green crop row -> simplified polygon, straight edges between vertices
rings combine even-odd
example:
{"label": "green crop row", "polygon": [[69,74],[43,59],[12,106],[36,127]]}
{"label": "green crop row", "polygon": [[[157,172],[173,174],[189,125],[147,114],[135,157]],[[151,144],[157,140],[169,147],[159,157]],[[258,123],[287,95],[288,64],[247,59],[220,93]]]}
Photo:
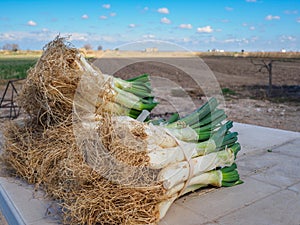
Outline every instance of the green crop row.
{"label": "green crop row", "polygon": [[38,58],[14,58],[8,57],[10,58],[0,58],[0,80],[4,80],[19,79],[26,78],[28,69],[30,68],[36,63],[37,59]]}

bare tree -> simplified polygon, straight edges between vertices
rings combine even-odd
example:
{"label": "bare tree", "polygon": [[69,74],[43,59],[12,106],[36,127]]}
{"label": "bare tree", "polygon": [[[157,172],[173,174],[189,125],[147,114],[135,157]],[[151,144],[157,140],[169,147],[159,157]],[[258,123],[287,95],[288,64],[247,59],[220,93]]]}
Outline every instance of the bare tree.
{"label": "bare tree", "polygon": [[86,44],[82,47],[85,49],[88,51],[88,50],[92,50],[92,46],[90,44]]}
{"label": "bare tree", "polygon": [[12,44],[12,51],[16,52],[17,50],[18,52],[19,48],[18,44]]}
{"label": "bare tree", "polygon": [[19,48],[18,44],[13,43],[15,44],[7,44],[9,43],[5,44],[2,48],[3,50],[14,51],[15,52],[19,50]]}
{"label": "bare tree", "polygon": [[98,51],[102,51],[103,49],[103,48],[100,44],[97,48]]}
{"label": "bare tree", "polygon": [[272,59],[267,62],[266,60],[262,59],[258,62],[256,60],[256,62],[252,59],[251,58],[251,63],[254,65],[259,67],[258,72],[262,72],[263,70],[267,70],[269,77],[269,84],[267,94],[270,97],[272,94],[272,90],[273,84],[272,85],[273,68],[273,63],[279,60],[276,60]]}

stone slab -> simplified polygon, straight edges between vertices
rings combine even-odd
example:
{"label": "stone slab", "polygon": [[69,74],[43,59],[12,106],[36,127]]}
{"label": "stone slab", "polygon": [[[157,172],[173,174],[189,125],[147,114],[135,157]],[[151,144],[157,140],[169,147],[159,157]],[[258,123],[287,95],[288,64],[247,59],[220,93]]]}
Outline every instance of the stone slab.
{"label": "stone slab", "polygon": [[300,138],[298,138],[290,142],[278,147],[273,149],[272,152],[277,153],[279,153],[287,155],[294,157],[296,157],[300,159]]}
{"label": "stone slab", "polygon": [[[300,168],[299,165],[300,133],[280,130],[250,125],[235,123],[233,128],[239,132],[239,141],[242,146],[242,150],[238,156],[237,162],[241,177],[246,183],[231,188],[211,189],[203,194],[203,191],[190,194],[179,199],[172,205],[165,218],[161,221],[159,225],[221,225],[256,224],[260,225],[269,224],[283,225],[288,224],[299,225],[300,218],[297,213],[300,212],[300,207],[299,202],[300,185],[298,172]],[[0,194],[6,196],[6,201],[15,209],[14,213],[22,219],[26,224],[34,225],[38,225],[58,224],[55,218],[46,216],[47,210],[51,203],[50,201],[43,200],[42,195],[36,196],[32,186],[22,183],[15,182],[17,180],[0,177],[0,188],[5,191]],[[266,151],[269,149],[273,151]]]}
{"label": "stone slab", "polygon": [[[225,215],[245,206],[255,202],[258,200],[266,197],[281,190],[279,188],[251,178],[247,178],[243,181],[246,183],[234,187],[217,189],[204,195],[198,196],[196,192],[190,195],[185,199],[178,199],[177,203],[184,206],[188,208],[192,211],[199,214],[203,215],[209,219],[202,222],[210,222],[215,220]],[[188,220],[189,218],[182,214],[181,216]]]}
{"label": "stone slab", "polygon": [[257,126],[253,125],[237,123],[235,122],[232,130],[239,133],[238,139],[241,144],[242,148],[242,152],[240,156],[241,157],[244,155],[253,154],[257,151],[261,151],[274,148],[275,147],[287,143],[300,137],[300,132],[295,132],[277,129]]}
{"label": "stone slab", "polygon": [[[23,182],[13,179],[0,177],[0,183],[1,195],[6,202],[5,208],[10,211],[10,214],[5,214],[6,219],[10,225],[39,225],[37,224],[43,225],[58,224],[54,217],[50,217],[46,216],[48,207],[51,205],[51,202],[43,199],[41,192],[34,192],[33,187]],[[13,219],[13,215],[17,220]]]}
{"label": "stone slab", "polygon": [[[203,221],[207,221],[207,218],[200,214],[201,213],[196,213],[192,211],[188,208],[175,202],[174,204],[173,202],[173,207],[170,208],[166,216],[160,221],[158,225],[179,225],[186,224],[188,220],[188,223],[190,225],[200,225]],[[185,215],[183,216],[173,216],[175,215]]]}
{"label": "stone slab", "polygon": [[300,182],[296,184],[289,187],[288,190],[290,190],[296,192],[298,194],[300,194]]}
{"label": "stone slab", "polygon": [[278,192],[252,204],[223,217],[218,220],[219,223],[223,225],[239,225],[243,224],[252,225],[300,225],[300,215],[299,211],[300,207],[300,194],[287,190],[282,191]]}

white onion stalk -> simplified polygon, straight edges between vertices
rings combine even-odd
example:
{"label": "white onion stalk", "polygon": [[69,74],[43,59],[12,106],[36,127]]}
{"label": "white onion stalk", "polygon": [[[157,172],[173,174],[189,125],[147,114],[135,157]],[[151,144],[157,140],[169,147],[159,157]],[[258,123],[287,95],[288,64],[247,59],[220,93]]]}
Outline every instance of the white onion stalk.
{"label": "white onion stalk", "polygon": [[[148,156],[154,159],[159,157],[162,161],[166,161],[174,162],[181,161],[185,158],[183,153],[183,149],[189,156],[194,157],[206,154],[212,152],[216,149],[216,144],[213,140],[209,140],[202,142],[198,143],[186,142],[181,140],[188,139],[190,140],[197,135],[193,129],[189,127],[183,128],[181,132],[180,129],[170,129],[163,126],[159,126],[151,124],[144,123],[140,121],[135,120],[127,116],[117,116],[112,119],[115,121],[116,126],[115,130],[117,133],[125,130],[130,132],[135,129],[137,125],[141,125],[144,129],[147,134],[146,140],[148,145],[147,151],[152,152],[154,149],[158,152],[153,152],[153,154]],[[157,164],[162,164],[160,163],[155,160],[153,162],[153,167],[157,163]],[[184,133],[186,131],[190,132],[188,134]],[[132,138],[136,138],[133,134]],[[175,157],[179,160],[174,160]],[[166,166],[168,164],[163,164],[162,165]]]}
{"label": "white onion stalk", "polygon": [[[166,196],[169,196],[169,198],[159,204],[159,214],[160,212],[159,218],[162,219],[166,214],[166,213],[174,201],[181,196],[182,196],[188,193],[210,185],[217,187],[221,187],[222,186],[222,182],[223,176],[221,170],[215,170],[207,172],[206,172],[196,176],[191,179],[188,184],[182,183],[179,184],[174,187],[166,192]],[[181,189],[185,188],[184,190]]]}
{"label": "white onion stalk", "polygon": [[187,127],[179,128],[167,128],[168,132],[169,132],[178,139],[184,141],[190,142],[197,141],[199,137],[199,136],[195,130],[188,126]]}
{"label": "white onion stalk", "polygon": [[234,151],[229,148],[218,152],[214,152],[204,156],[200,156],[196,158],[191,159],[190,162],[185,161],[176,163],[166,167],[160,171],[158,176],[158,180],[163,182],[163,185],[166,190],[169,190],[175,186],[179,184],[184,182],[190,178],[188,177],[193,177],[200,174],[214,169],[218,167],[231,166],[234,161]]}
{"label": "white onion stalk", "polygon": [[[114,125],[114,129],[116,133],[120,136],[124,136],[123,132],[127,132],[134,133],[133,131],[139,126],[143,126],[143,131],[146,133],[146,137],[143,138],[143,141],[146,141],[148,146],[154,146],[162,148],[170,148],[175,147],[179,145],[177,139],[168,133],[166,131],[163,127],[159,126],[156,126],[152,124],[147,124],[133,119],[127,116],[115,116],[117,117],[113,117]],[[132,134],[131,138],[136,139],[137,137]],[[130,138],[131,137],[127,134],[126,138]],[[148,149],[143,149],[146,150]]]}
{"label": "white onion stalk", "polygon": [[185,194],[198,189],[205,186],[212,185],[216,187],[221,187],[222,185],[222,181],[223,177],[221,170],[214,170],[204,173],[203,173],[191,178],[188,183],[189,184],[181,183],[179,184],[167,191],[166,195],[168,196],[172,196],[180,192],[186,186],[187,186],[185,190],[183,191],[179,197]]}
{"label": "white onion stalk", "polygon": [[[213,140],[209,140],[204,142],[196,143],[179,141],[175,137],[170,134],[167,129],[161,126],[156,126],[152,124],[143,123],[143,122],[135,120],[127,116],[113,116],[113,129],[115,133],[119,138],[124,140],[124,144],[129,143],[125,141],[131,139],[136,142],[137,141],[145,142],[147,147],[141,151],[148,151],[147,155],[149,158],[149,167],[153,169],[160,169],[165,168],[169,165],[180,162],[186,161],[196,157],[204,155],[208,153],[214,152],[216,148],[216,144]],[[142,137],[137,137],[134,130],[140,126],[141,126],[146,135]],[[217,155],[221,155],[221,153],[213,153],[215,154],[210,156],[206,158],[212,159]],[[116,107],[119,106],[114,103],[110,103],[106,106]],[[112,110],[118,111],[114,107]],[[197,161],[201,160],[201,158],[198,158]],[[120,112],[122,112],[122,108],[120,108]]]}
{"label": "white onion stalk", "polygon": [[216,187],[229,187],[243,183],[240,179],[239,175],[236,169],[236,164],[233,164],[229,167],[223,167],[223,168],[202,173],[193,177],[189,180],[181,183],[175,186],[171,189],[166,192],[165,195],[167,199],[159,204],[160,220],[165,215],[168,209],[176,199],[185,194],[210,185]]}
{"label": "white onion stalk", "polygon": [[[114,125],[114,130],[119,137],[133,138],[131,139],[136,141],[139,137],[135,136],[134,131],[138,126],[142,126],[143,129],[146,135],[141,141],[146,141],[147,148],[143,150],[148,152],[149,162],[149,167],[155,169],[159,169],[164,168],[171,164],[184,161],[212,152],[216,149],[216,145],[214,141],[210,140],[200,143],[185,142],[179,140],[171,134],[170,135],[169,130],[162,126],[157,126],[137,121],[127,116],[117,116],[113,117]],[[210,158],[214,158],[213,154]]]}
{"label": "white onion stalk", "polygon": [[148,155],[150,159],[150,167],[156,169],[164,168],[170,164],[187,160],[187,158],[189,159],[204,155],[208,152],[212,152],[216,150],[216,145],[214,141],[213,140],[209,140],[204,142],[198,143],[193,143],[178,141],[179,145],[175,147],[166,149],[167,148],[160,148],[159,146],[154,149],[156,150],[149,151]]}
{"label": "white onion stalk", "polygon": [[[153,99],[151,87],[146,84],[144,84],[150,81],[148,79],[145,83],[141,82],[127,81],[106,74],[102,74],[101,71],[89,64],[85,58],[80,54],[78,56],[79,60],[76,60],[79,70],[83,72],[82,78],[77,89],[77,94],[81,94],[82,98],[88,103],[89,108],[94,107],[92,106],[103,109],[108,108],[117,109],[117,111],[109,111],[117,115],[129,115],[135,118],[139,115],[134,114],[130,114],[131,109],[138,111],[146,110],[150,111],[158,104]],[[120,105],[117,107],[106,106],[105,104],[110,104],[107,102],[112,102]],[[144,97],[152,97],[146,100]],[[126,108],[122,111],[121,107]],[[127,112],[126,114],[123,114],[123,111]],[[117,114],[121,112],[121,114]]]}
{"label": "white onion stalk", "polygon": [[159,214],[159,219],[162,219],[166,214],[168,210],[176,199],[178,198],[178,196],[176,193],[175,195],[164,201],[158,204]]}
{"label": "white onion stalk", "polygon": [[[166,200],[158,204],[159,214],[159,218],[160,220],[164,217],[175,200],[180,197],[179,193],[174,191],[175,193]],[[182,195],[183,195],[190,192],[194,191],[198,189],[207,186],[205,185],[200,184],[196,184],[194,185],[189,186],[183,191]],[[180,189],[177,191],[181,191]]]}

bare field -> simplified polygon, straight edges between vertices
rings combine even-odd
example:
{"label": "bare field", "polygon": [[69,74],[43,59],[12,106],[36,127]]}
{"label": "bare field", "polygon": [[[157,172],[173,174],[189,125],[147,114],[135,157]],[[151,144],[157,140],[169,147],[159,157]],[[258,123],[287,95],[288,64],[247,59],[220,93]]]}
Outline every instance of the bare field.
{"label": "bare field", "polygon": [[[207,56],[202,58],[212,71],[218,82],[225,98],[226,108],[229,119],[239,122],[300,132],[300,59],[282,59],[273,63],[273,93],[274,97],[270,98],[266,97],[266,92],[268,85],[268,75],[266,71],[258,72],[259,68],[251,63],[250,58],[242,57]],[[170,58],[170,63],[166,64],[167,59],[162,60],[164,63],[151,59],[112,59],[106,58],[93,61],[104,73],[113,74],[124,79],[144,73],[148,73],[152,76],[158,76],[172,80],[179,86],[186,90],[189,96],[194,102],[194,106],[198,106],[204,102],[204,98],[203,93],[195,83],[183,70],[171,66],[174,59]],[[194,60],[187,58],[178,58],[182,65],[189,69],[197,67]],[[161,107],[153,113],[162,114],[167,111],[171,113],[173,109],[167,107]],[[268,62],[269,58],[255,58],[256,63],[262,60]],[[190,111],[194,108],[187,104],[184,110]],[[184,105],[186,100],[181,100],[180,104]],[[123,64],[128,66],[122,68]]]}
{"label": "bare field", "polygon": [[[279,58],[273,64],[273,98],[267,98],[266,93],[268,82],[268,75],[266,71],[258,72],[259,68],[251,63],[250,58],[232,56],[216,55],[212,54],[202,54],[202,59],[208,67],[212,72],[225,97],[226,108],[229,119],[239,122],[300,132],[300,58],[295,57]],[[183,88],[188,95],[181,99],[180,92],[170,94],[175,104],[182,106],[183,111],[191,111],[203,103],[205,99],[203,92],[195,82],[187,73],[196,71],[200,68],[195,60],[188,57],[145,57],[145,52],[142,58],[133,57],[107,58],[93,58],[91,61],[105,73],[111,74],[126,79],[143,73],[147,73],[154,77],[160,77],[168,79],[178,86]],[[166,103],[164,91],[158,94],[158,99],[162,104],[154,111],[158,116],[167,112],[171,113],[175,110]],[[255,56],[255,62],[269,61],[268,55],[262,58]],[[210,80],[201,79],[202,85],[206,86],[210,86]],[[161,90],[168,90],[168,87],[159,82],[155,85],[160,85]],[[0,85],[0,98],[5,87],[4,85]],[[175,67],[173,61],[181,65],[180,69]],[[16,89],[20,89],[22,85],[20,83]],[[193,100],[192,104],[187,103],[191,100]],[[199,62],[203,63],[199,58]]]}
{"label": "bare field", "polygon": [[[266,70],[259,72],[259,66],[254,66],[249,58],[215,57],[208,57],[203,59],[213,71],[220,83],[221,87],[233,90],[236,94],[229,95],[225,94],[229,117],[235,121],[270,127],[300,132],[300,59],[281,59],[273,62],[273,89],[271,98],[266,96],[266,91],[268,87],[268,74]],[[270,60],[269,58],[256,58],[254,62],[261,63],[263,59],[267,64]]]}

